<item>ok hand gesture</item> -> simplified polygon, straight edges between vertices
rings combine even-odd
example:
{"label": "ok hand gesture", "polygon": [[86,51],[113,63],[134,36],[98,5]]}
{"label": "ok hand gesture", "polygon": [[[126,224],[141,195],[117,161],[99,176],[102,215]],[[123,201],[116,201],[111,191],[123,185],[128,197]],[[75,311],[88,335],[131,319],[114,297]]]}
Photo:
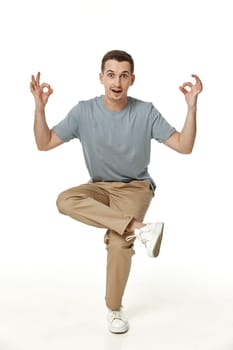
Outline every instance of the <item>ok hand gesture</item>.
{"label": "ok hand gesture", "polygon": [[189,107],[193,107],[196,103],[198,94],[202,91],[203,87],[202,88],[202,83],[199,77],[198,76],[193,74],[192,76],[195,80],[195,84],[193,84],[190,82],[186,82],[181,86],[179,88],[180,90],[185,96],[186,101]]}
{"label": "ok hand gesture", "polygon": [[33,95],[35,99],[36,105],[40,107],[44,108],[48,100],[49,96],[53,93],[53,89],[51,88],[49,84],[45,83],[40,84],[40,72],[38,72],[36,78],[32,75],[30,86],[30,90]]}

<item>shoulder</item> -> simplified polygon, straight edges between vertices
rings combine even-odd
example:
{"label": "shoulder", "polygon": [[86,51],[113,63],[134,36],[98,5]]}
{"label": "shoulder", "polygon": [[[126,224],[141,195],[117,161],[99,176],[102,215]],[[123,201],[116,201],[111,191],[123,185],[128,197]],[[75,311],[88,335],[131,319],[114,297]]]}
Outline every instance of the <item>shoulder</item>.
{"label": "shoulder", "polygon": [[96,97],[89,99],[85,100],[81,100],[74,105],[71,109],[69,113],[69,114],[76,115],[76,116],[83,113],[83,112],[87,112],[94,109],[99,105],[100,97]]}
{"label": "shoulder", "polygon": [[134,110],[144,113],[144,114],[153,115],[155,116],[159,114],[159,111],[157,110],[152,102],[148,101],[141,100],[133,97],[129,97],[129,101],[131,105]]}
{"label": "shoulder", "polygon": [[78,104],[79,105],[83,107],[87,107],[88,108],[90,106],[100,105],[99,104],[101,101],[101,96],[97,96],[95,97],[90,99],[84,100],[80,100]]}
{"label": "shoulder", "polygon": [[129,96],[128,99],[131,105],[135,107],[136,108],[146,108],[148,107],[153,103],[145,101],[138,99],[134,97]]}

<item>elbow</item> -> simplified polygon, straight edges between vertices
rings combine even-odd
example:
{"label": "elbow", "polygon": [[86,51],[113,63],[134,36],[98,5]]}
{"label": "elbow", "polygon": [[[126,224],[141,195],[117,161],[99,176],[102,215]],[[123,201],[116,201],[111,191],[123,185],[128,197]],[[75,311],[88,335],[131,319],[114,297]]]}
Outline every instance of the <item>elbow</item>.
{"label": "elbow", "polygon": [[193,150],[195,137],[190,138],[184,137],[183,137],[181,133],[177,132],[175,132],[165,143],[167,146],[173,149],[177,152],[181,154],[191,154]]}
{"label": "elbow", "polygon": [[40,151],[48,151],[49,149],[49,148],[43,145],[37,144],[37,149]]}
{"label": "elbow", "polygon": [[189,150],[182,153],[185,155],[188,155],[192,153],[192,150]]}
{"label": "elbow", "polygon": [[187,148],[182,148],[180,149],[180,153],[183,154],[187,155],[192,153],[193,149],[193,147],[185,147]]}
{"label": "elbow", "polygon": [[185,154],[187,155],[192,153],[194,146],[194,139],[193,142],[180,142],[179,147],[179,149],[180,153]]}
{"label": "elbow", "polygon": [[41,147],[37,147],[38,150],[41,151],[47,151],[45,148]]}

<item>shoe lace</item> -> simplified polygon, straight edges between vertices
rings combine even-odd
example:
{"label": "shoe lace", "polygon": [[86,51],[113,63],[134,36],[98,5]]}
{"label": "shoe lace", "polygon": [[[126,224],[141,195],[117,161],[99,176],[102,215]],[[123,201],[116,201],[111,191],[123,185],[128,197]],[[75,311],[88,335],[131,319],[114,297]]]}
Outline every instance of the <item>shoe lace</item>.
{"label": "shoe lace", "polygon": [[130,235],[125,238],[126,241],[128,242],[137,236],[134,234],[132,235]]}
{"label": "shoe lace", "polygon": [[112,320],[117,319],[122,319],[122,316],[121,311],[114,311],[114,309],[111,313],[111,316]]}
{"label": "shoe lace", "polygon": [[125,240],[128,242],[129,241],[136,237],[137,238],[138,238],[141,243],[146,244],[144,243],[148,242],[149,238],[147,234],[147,233],[151,231],[150,230],[148,227],[144,227],[143,230],[144,231],[140,231],[136,234],[131,235],[127,236]]}

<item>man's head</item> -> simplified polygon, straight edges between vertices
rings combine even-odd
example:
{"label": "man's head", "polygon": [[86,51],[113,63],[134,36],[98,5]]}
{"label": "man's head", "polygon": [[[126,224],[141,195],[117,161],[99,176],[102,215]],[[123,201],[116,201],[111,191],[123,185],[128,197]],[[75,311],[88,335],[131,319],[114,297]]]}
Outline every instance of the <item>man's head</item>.
{"label": "man's head", "polygon": [[102,60],[100,78],[101,83],[104,85],[105,91],[105,103],[109,105],[118,103],[117,104],[119,108],[121,107],[123,108],[127,103],[127,93],[130,86],[134,84],[135,77],[133,73],[134,71],[134,63],[132,57],[127,53],[123,51],[119,50],[114,50],[106,53]]}
{"label": "man's head", "polygon": [[124,51],[120,50],[113,50],[108,52],[107,52],[102,59],[101,68],[101,72],[103,73],[105,69],[105,65],[106,61],[111,60],[115,60],[119,62],[124,62],[122,61],[128,62],[130,66],[130,71],[132,75],[134,72],[134,62],[132,57],[131,56],[131,55]]}

